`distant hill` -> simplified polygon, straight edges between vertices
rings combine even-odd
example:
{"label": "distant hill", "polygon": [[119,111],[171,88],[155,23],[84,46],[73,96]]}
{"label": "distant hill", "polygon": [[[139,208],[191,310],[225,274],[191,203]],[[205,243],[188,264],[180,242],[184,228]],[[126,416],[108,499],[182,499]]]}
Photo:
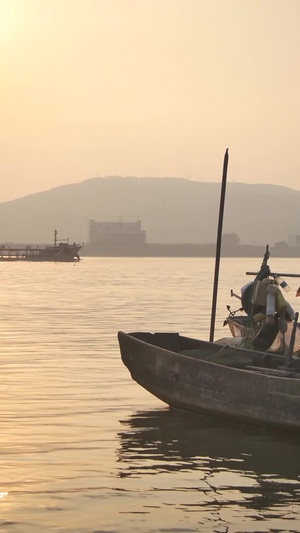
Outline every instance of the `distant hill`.
{"label": "distant hill", "polygon": [[[221,187],[220,183],[208,183],[175,178],[157,178],[106,177],[89,179],[77,184],[66,185],[0,204],[0,242],[37,243],[47,243],[52,241],[54,229],[58,230],[60,238],[70,237],[71,241],[88,241],[88,220],[103,221],[117,221],[120,216],[124,222],[138,220],[142,220],[142,228],[147,232],[147,242],[160,243],[204,243],[215,242],[217,229],[220,193]],[[300,234],[299,216],[300,192],[284,187],[269,185],[234,183],[227,183],[223,229],[223,233],[236,233],[240,238],[240,244],[264,245],[287,240],[288,235]]]}

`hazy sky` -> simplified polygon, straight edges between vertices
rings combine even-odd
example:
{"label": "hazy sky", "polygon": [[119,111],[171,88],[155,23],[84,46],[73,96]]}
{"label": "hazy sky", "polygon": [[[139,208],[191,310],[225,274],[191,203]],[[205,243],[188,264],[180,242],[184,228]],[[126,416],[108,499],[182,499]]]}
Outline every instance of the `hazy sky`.
{"label": "hazy sky", "polygon": [[68,183],[80,182],[91,177],[111,175],[130,176],[172,176],[204,181],[220,181],[224,152],[229,147],[228,180],[252,183],[272,183],[300,190],[300,104],[300,0],[0,0],[1,90],[1,114],[0,201],[5,201]]}

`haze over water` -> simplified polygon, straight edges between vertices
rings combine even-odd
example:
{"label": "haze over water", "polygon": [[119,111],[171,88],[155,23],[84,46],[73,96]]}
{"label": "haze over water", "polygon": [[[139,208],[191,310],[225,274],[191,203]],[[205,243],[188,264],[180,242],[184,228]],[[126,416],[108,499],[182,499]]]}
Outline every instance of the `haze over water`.
{"label": "haze over water", "polygon": [[[134,383],[121,361],[117,341],[117,330],[177,331],[187,335],[208,339],[214,262],[211,258],[190,259],[146,258],[85,258],[78,264],[38,263],[1,263],[0,272],[2,283],[1,346],[0,528],[13,533],[52,531],[79,533],[180,532],[300,532],[299,493],[300,440],[298,436],[173,411]],[[262,258],[252,259],[221,259],[221,265],[215,339],[226,334],[222,324],[226,314],[226,303],[236,308],[240,302],[230,297],[230,288],[239,293],[241,286],[250,280],[244,272],[260,268]],[[269,263],[279,271],[299,272],[299,260],[270,259]],[[294,297],[300,280],[289,280],[292,290],[287,297],[296,311],[299,298]]]}

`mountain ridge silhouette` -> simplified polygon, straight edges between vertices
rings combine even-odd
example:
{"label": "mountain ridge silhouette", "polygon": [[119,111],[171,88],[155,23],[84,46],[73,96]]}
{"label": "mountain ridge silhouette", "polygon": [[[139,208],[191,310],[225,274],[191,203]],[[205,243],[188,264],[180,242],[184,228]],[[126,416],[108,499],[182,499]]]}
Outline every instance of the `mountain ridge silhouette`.
{"label": "mountain ridge silhouette", "polygon": [[[60,238],[70,237],[70,241],[79,241],[88,242],[88,222],[91,218],[96,221],[114,222],[121,218],[125,222],[140,220],[147,235],[147,242],[160,243],[206,243],[215,242],[218,222],[221,183],[197,181],[182,178],[164,177],[160,178],[107,176],[88,179],[78,183],[63,185],[5,202],[0,203],[0,242],[41,243],[52,242],[54,229],[57,229]],[[248,184],[240,182],[227,182],[223,227],[223,233],[235,233],[239,236],[241,244],[264,245],[287,240],[289,235],[296,235],[300,233],[298,212],[300,199],[300,192],[283,186],[263,184]]]}

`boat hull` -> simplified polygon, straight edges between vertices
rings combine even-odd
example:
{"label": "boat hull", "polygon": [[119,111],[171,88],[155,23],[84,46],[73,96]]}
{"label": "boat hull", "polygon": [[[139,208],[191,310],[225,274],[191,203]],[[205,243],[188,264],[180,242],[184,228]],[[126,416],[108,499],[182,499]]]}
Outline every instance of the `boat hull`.
{"label": "boat hull", "polygon": [[[219,345],[174,334],[159,334],[139,333],[127,334],[119,331],[118,337],[122,359],[135,381],[155,396],[170,406],[178,409],[236,419],[246,422],[282,426],[292,429],[300,429],[300,379],[263,373],[247,368],[238,368],[214,363],[182,354],[182,350],[207,349],[217,352],[223,348]],[[254,364],[258,365],[264,354],[236,348],[236,353],[242,356],[253,358]]]}
{"label": "boat hull", "polygon": [[80,259],[78,253],[82,246],[78,245],[79,246],[73,245],[65,245],[61,246],[53,247],[48,247],[41,251],[40,255],[33,256],[26,260],[33,261],[44,261],[67,262],[73,262]]}
{"label": "boat hull", "polygon": [[29,247],[25,248],[0,248],[0,261],[10,261],[8,262],[16,261],[39,262],[47,261],[56,262],[72,262],[80,260],[78,253],[82,246],[74,244],[75,245],[62,244],[64,245],[52,246],[47,246],[44,248],[33,248]]}

